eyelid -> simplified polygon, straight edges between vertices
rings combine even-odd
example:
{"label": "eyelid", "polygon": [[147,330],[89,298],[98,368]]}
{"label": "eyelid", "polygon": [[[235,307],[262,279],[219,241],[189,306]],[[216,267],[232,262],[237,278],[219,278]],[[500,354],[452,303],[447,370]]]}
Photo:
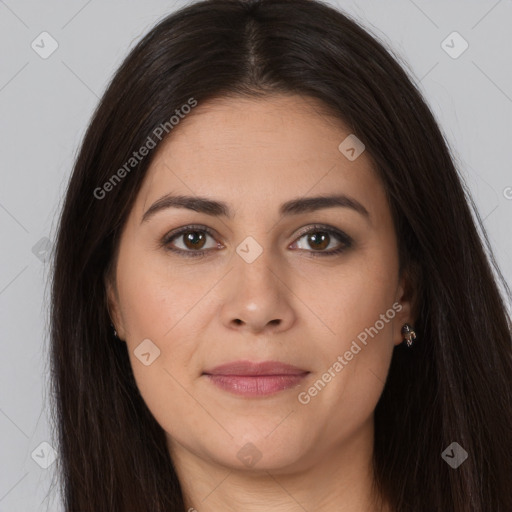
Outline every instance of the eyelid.
{"label": "eyelid", "polygon": [[[318,223],[309,224],[299,229],[299,231],[295,234],[295,238],[298,239],[307,234],[314,231],[320,231],[320,230],[331,233],[338,234],[341,236],[345,234],[339,229],[329,225],[325,224]],[[344,235],[347,236],[349,235]]]}

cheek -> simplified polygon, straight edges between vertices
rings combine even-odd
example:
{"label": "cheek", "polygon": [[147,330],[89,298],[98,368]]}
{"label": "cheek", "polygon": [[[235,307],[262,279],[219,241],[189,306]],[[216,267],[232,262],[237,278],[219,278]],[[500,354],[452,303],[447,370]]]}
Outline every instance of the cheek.
{"label": "cheek", "polygon": [[133,345],[146,338],[157,340],[167,339],[172,335],[172,331],[179,321],[191,311],[197,299],[197,293],[191,283],[197,281],[192,274],[190,283],[180,272],[170,270],[169,262],[164,255],[157,253],[152,254],[135,248],[128,248],[124,253],[124,257],[119,260],[117,273],[119,294],[121,298],[121,309],[129,343]]}
{"label": "cheek", "polygon": [[[298,294],[307,306],[318,315],[318,334],[328,341],[329,352],[337,351],[349,346],[352,340],[378,322],[379,337],[391,339],[391,324],[396,312],[392,307],[395,300],[397,281],[397,272],[394,261],[388,261],[382,258],[364,258],[354,257],[354,260],[329,273],[324,280],[317,277],[301,285],[301,290]],[[386,321],[382,322],[381,315],[385,316]],[[364,338],[364,333],[360,338]]]}
{"label": "cheek", "polygon": [[[320,294],[311,293],[311,288],[303,288],[304,301],[317,311],[322,322],[319,327],[322,357],[324,371],[336,374],[327,385],[330,389],[318,403],[324,402],[328,409],[338,409],[342,396],[343,410],[360,410],[363,415],[370,412],[378,400],[386,378],[394,346],[393,337],[396,322],[395,317],[400,306],[395,302],[398,269],[394,251],[385,245],[376,245],[357,255],[330,275]],[[321,373],[326,377],[321,380],[329,380],[329,374]]]}
{"label": "cheek", "polygon": [[195,346],[192,342],[195,338],[188,329],[193,325],[193,309],[197,294],[174,280],[168,280],[165,276],[165,270],[156,265],[128,265],[126,261],[119,265],[119,290],[122,301],[123,318],[126,326],[126,342],[132,369],[137,386],[144,401],[158,423],[164,427],[167,432],[173,433],[176,424],[176,418],[188,417],[194,414],[194,403],[185,389],[188,382]]}
{"label": "cheek", "polygon": [[211,285],[197,278],[197,274],[175,270],[171,272],[168,260],[160,254],[149,254],[134,248],[127,248],[118,262],[117,279],[123,322],[126,332],[126,342],[135,379],[141,393],[152,412],[158,414],[165,414],[172,402],[186,406],[191,402],[179,383],[186,383],[190,378],[189,373],[195,371],[191,361],[197,348],[197,341],[200,337],[199,315],[203,314],[206,300],[200,301]]}
{"label": "cheek", "polygon": [[[365,264],[352,266],[329,281],[329,287],[324,289],[321,301],[317,301],[319,314],[326,327],[322,326],[323,334],[316,339],[322,362],[318,378],[303,394],[301,403],[307,403],[311,416],[325,419],[324,433],[342,439],[358,429],[361,424],[370,418],[384,387],[393,351],[393,322],[397,312],[393,307],[396,284],[393,264],[389,266],[382,262],[366,260]],[[310,305],[314,297],[310,296]]]}

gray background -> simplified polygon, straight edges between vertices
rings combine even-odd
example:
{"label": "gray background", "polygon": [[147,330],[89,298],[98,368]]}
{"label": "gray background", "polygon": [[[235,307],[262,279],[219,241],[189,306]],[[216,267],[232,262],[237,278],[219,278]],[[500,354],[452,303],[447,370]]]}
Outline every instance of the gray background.
{"label": "gray background", "polygon": [[[0,409],[0,512],[61,511],[59,496],[46,499],[55,464],[46,469],[39,466],[49,460],[50,448],[42,443],[53,444],[48,419],[47,313],[49,258],[57,217],[74,157],[93,110],[112,75],[130,48],[160,19],[186,2],[97,0],[68,2],[52,0],[44,1],[0,0],[0,114],[1,168],[0,209],[1,246],[0,259],[0,326],[1,330]],[[351,14],[406,61],[410,73],[418,83],[446,135],[461,173],[471,190],[507,282],[512,284],[512,174],[511,170],[512,98],[512,0],[480,0],[438,1],[415,0],[377,1],[345,1],[329,2]],[[469,48],[456,59],[447,54],[441,43],[455,30],[469,43]],[[60,46],[45,60],[31,48],[32,41],[48,50],[50,40],[37,37],[46,30]],[[446,42],[454,53],[462,48],[460,39]]]}

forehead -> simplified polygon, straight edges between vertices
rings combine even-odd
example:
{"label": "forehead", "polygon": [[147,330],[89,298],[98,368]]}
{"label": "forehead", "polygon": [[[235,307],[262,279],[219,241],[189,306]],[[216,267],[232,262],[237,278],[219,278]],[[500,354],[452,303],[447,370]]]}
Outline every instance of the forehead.
{"label": "forehead", "polygon": [[274,96],[262,98],[222,98],[200,104],[175,127],[168,138],[161,144],[144,180],[138,199],[139,209],[169,192],[220,197],[240,208],[260,207],[274,201],[281,203],[291,197],[324,194],[333,192],[350,193],[374,202],[384,193],[368,155],[364,152],[352,162],[337,148],[351,133],[342,121],[330,115],[319,101],[301,96]]}

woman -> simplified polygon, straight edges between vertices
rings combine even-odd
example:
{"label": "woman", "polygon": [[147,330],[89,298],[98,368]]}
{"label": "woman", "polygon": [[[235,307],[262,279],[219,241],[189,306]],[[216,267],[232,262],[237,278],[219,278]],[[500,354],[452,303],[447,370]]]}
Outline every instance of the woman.
{"label": "woman", "polygon": [[94,114],[76,162],[62,212],[55,255],[52,303],[52,355],[55,420],[61,455],[59,462],[66,511],[266,511],[512,511],[512,367],[511,326],[496,279],[509,291],[490,252],[487,260],[465,193],[440,130],[420,94],[394,58],[354,21],[323,3],[309,0],[244,1],[199,1],[165,18],[138,43],[119,69]]}

